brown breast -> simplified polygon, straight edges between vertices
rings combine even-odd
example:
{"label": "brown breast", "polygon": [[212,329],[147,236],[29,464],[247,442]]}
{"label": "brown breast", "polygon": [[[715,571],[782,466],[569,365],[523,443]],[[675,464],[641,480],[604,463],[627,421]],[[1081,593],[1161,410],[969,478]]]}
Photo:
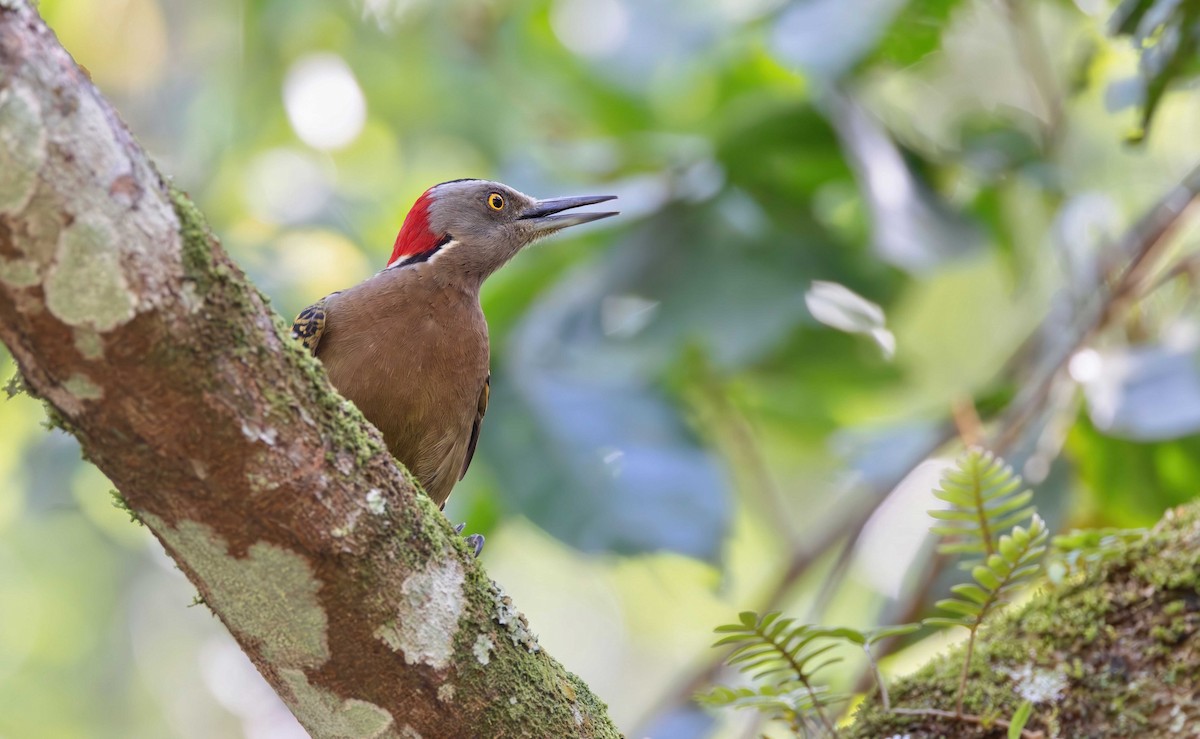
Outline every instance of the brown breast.
{"label": "brown breast", "polygon": [[435,264],[420,264],[386,270],[358,285],[328,298],[325,328],[317,352],[337,390],[352,401],[382,433],[391,453],[417,477],[433,500],[442,506],[462,471],[479,405],[480,394],[488,376],[489,353],[487,325],[479,305],[477,288],[442,283],[434,274]]}

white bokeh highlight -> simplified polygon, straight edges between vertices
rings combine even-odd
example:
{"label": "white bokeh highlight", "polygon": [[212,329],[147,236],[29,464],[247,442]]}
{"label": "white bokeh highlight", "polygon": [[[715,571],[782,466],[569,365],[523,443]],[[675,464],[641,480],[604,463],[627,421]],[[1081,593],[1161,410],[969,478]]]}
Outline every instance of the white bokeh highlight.
{"label": "white bokeh highlight", "polygon": [[332,176],[312,152],[289,148],[276,148],[260,153],[249,163],[242,182],[245,201],[256,218],[267,223],[286,225],[307,221],[320,213],[333,195]]}
{"label": "white bokeh highlight", "polygon": [[550,20],[552,29],[561,43],[574,54],[587,57],[599,57],[614,53],[622,46],[629,34],[630,13],[621,0],[556,0],[551,10]]}
{"label": "white bokeh highlight", "polygon": [[343,59],[335,54],[321,53],[302,57],[291,65],[284,80],[283,91],[284,106],[290,123],[297,136],[307,145],[320,150],[335,150],[350,144],[362,131],[366,118],[366,103],[364,95],[352,71]]}

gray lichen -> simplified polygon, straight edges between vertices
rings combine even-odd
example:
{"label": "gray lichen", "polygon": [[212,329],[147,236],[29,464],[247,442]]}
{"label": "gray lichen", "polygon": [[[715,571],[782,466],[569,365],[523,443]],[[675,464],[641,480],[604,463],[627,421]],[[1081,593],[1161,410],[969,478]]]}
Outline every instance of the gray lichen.
{"label": "gray lichen", "polygon": [[110,223],[102,217],[85,215],[62,232],[54,262],[47,275],[44,285],[47,309],[58,318],[71,326],[89,326],[103,332],[124,324],[134,316],[135,298],[128,285],[120,263],[118,238]]}
{"label": "gray lichen", "polygon": [[492,581],[491,588],[494,605],[493,620],[504,628],[514,645],[521,646],[531,653],[536,653],[541,649],[536,636],[532,632],[524,615],[516,609],[510,597],[504,593],[498,584]]}
{"label": "gray lichen", "polygon": [[293,697],[292,708],[301,724],[314,736],[336,739],[378,739],[394,724],[394,717],[385,709],[371,702],[355,699],[345,699],[311,684],[303,670],[285,669],[280,671],[280,675]]}
{"label": "gray lichen", "polygon": [[39,104],[37,98],[23,87],[12,85],[0,91],[0,213],[19,211],[29,200],[37,186],[37,175],[46,158],[46,137]]}
{"label": "gray lichen", "polygon": [[81,373],[76,373],[63,383],[63,387],[76,398],[82,400],[100,400],[103,396],[103,390],[88,377]]}
{"label": "gray lichen", "polygon": [[[379,627],[373,634],[394,651],[402,653],[407,664],[425,663],[437,669],[443,669],[448,666],[453,656],[453,644],[464,605],[464,589],[465,573],[457,558],[431,560],[426,569],[412,573],[400,587],[400,602],[396,619]],[[413,618],[411,614],[420,614],[420,618]]]}
{"label": "gray lichen", "polygon": [[143,519],[172,549],[175,556],[192,569],[207,587],[210,606],[220,613],[233,633],[261,642],[263,656],[274,666],[298,668],[319,667],[329,659],[327,615],[316,597],[320,587],[307,560],[303,556],[272,543],[258,542],[249,547],[245,559],[230,555],[224,542],[211,527],[192,521],[183,521],[174,529],[153,515],[143,513]]}

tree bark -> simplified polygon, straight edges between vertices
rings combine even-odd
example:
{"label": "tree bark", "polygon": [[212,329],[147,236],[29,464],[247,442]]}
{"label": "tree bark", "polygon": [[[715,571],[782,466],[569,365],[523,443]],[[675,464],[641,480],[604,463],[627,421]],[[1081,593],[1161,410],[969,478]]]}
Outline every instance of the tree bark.
{"label": "tree bark", "polygon": [[160,176],[126,128],[25,0],[0,0],[0,337],[15,357],[29,390],[45,400],[52,421],[77,436],[87,457],[115,483],[130,511],[147,525],[313,737],[619,737],[600,700],[538,646],[522,615],[486,576],[434,505],[388,455],[377,432],[329,384],[319,364],[286,336],[286,327],[211,236],[198,211]]}
{"label": "tree bark", "polygon": [[[986,719],[1010,719],[1025,699],[1034,702],[1033,714],[1025,728],[1046,737],[1113,739],[1132,737],[1194,737],[1200,732],[1200,555],[1200,501],[1172,511],[1143,539],[1091,553],[1086,559],[1098,560],[1073,573],[1063,584],[1036,594],[1027,605],[1000,616],[983,631],[976,645],[963,712]],[[846,736],[861,739],[881,737],[1003,739],[1008,733],[1000,724],[978,725],[943,716],[901,714],[885,711],[872,696],[859,711]],[[892,705],[909,709],[939,709],[953,713],[963,655],[961,648],[949,652],[889,689]]]}

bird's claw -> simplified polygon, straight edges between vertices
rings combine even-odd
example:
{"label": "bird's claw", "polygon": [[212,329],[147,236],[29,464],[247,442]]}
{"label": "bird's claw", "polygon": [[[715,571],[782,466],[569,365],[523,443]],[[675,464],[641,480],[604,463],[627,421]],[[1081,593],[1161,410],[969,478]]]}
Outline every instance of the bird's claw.
{"label": "bird's claw", "polygon": [[[465,537],[466,543],[474,549],[475,557],[478,558],[482,551],[485,541],[485,537],[481,534],[476,533]],[[461,534],[466,526],[465,522],[457,525],[454,529],[456,533]]]}

